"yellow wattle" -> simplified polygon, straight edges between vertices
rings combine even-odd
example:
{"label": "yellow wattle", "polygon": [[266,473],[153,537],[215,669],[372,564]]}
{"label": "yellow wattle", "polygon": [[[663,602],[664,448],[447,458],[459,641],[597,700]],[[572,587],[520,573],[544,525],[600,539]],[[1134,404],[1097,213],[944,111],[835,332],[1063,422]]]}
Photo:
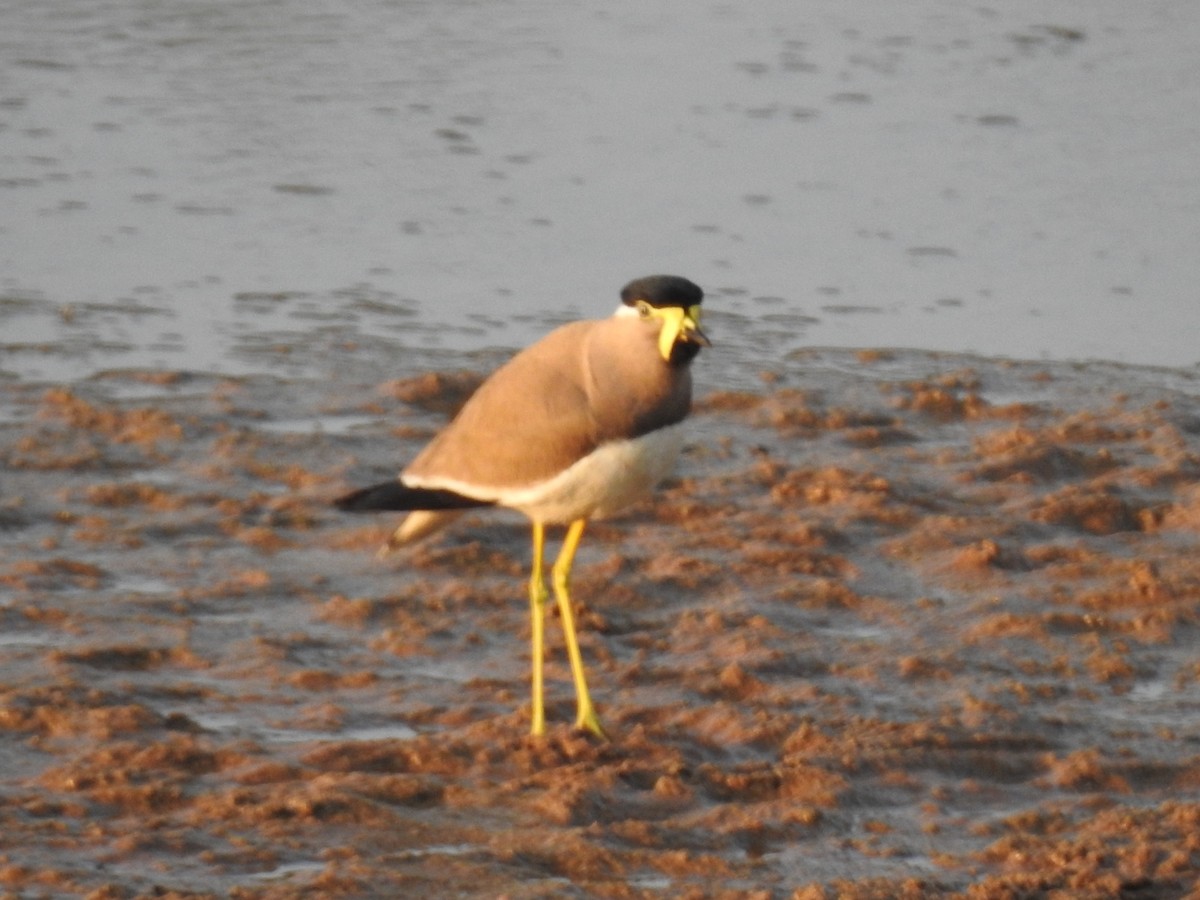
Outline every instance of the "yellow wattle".
{"label": "yellow wattle", "polygon": [[676,340],[683,329],[686,315],[685,310],[679,307],[670,307],[656,310],[654,314],[663,321],[658,343],[660,353],[664,360],[669,361]]}

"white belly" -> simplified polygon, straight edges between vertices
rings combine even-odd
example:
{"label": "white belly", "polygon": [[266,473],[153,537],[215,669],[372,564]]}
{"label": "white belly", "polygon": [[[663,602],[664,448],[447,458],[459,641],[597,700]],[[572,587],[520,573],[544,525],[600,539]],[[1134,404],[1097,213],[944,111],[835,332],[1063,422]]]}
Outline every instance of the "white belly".
{"label": "white belly", "polygon": [[529,487],[498,491],[496,499],[499,504],[522,511],[532,519],[546,523],[565,523],[581,518],[606,516],[646,496],[673,468],[682,446],[683,434],[681,424],[660,429],[638,438],[607,443],[548,481]]}

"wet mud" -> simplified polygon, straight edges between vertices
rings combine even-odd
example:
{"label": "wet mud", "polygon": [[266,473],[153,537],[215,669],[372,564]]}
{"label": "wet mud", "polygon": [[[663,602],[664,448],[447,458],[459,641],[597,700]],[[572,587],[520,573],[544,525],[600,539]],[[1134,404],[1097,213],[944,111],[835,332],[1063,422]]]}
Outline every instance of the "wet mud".
{"label": "wet mud", "polygon": [[240,377],[153,370],[116,370],[66,384],[0,381],[0,659],[0,894],[13,897],[396,897],[400,896],[882,898],[1195,897],[1200,867],[1200,486],[1200,407],[1193,373],[1112,366],[1023,363],[898,352],[804,351],[759,374],[704,385],[681,468],[656,500],[589,528],[575,568],[574,596],[593,693],[612,741],[575,734],[570,676],[555,619],[548,626],[548,737],[528,738],[527,526],[503,513],[470,514],[433,541],[380,562],[373,554],[397,520],[341,517],[328,504],[342,489],[388,475],[413,454],[478,381],[479,371],[448,353],[446,372],[399,379]]}

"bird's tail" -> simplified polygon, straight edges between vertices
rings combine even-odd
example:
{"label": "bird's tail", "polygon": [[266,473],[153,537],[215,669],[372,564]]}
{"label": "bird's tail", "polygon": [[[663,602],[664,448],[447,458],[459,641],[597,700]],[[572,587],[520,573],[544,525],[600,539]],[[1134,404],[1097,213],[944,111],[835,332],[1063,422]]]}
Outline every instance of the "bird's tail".
{"label": "bird's tail", "polygon": [[354,491],[335,500],[333,505],[346,512],[399,511],[431,511],[460,510],[494,505],[491,501],[477,499],[445,489],[407,487],[399,478]]}
{"label": "bird's tail", "polygon": [[491,501],[481,500],[443,489],[417,488],[408,486],[398,479],[354,491],[335,500],[334,505],[340,510],[354,513],[380,511],[406,511],[410,513],[390,537],[379,553],[381,557],[398,547],[421,539],[443,527],[467,509],[494,505]]}
{"label": "bird's tail", "polygon": [[419,541],[440,530],[455,520],[465,510],[457,509],[455,510],[427,511],[414,511],[408,514],[402,523],[398,526],[378,552],[380,558],[387,556],[390,552],[402,546]]}

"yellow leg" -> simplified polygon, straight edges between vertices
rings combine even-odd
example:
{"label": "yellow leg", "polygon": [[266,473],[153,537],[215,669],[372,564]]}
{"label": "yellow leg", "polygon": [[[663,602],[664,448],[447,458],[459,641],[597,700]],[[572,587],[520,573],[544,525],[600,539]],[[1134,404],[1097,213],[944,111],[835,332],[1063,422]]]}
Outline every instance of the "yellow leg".
{"label": "yellow leg", "polygon": [[544,557],[544,526],[539,522],[533,522],[533,554],[532,571],[529,588],[531,613],[532,695],[531,720],[531,735],[540,736],[545,732],[543,663],[544,655],[544,618],[547,593],[543,575]]}
{"label": "yellow leg", "polygon": [[569,581],[572,564],[587,521],[579,518],[570,525],[559,554],[552,568],[552,576],[555,595],[562,621],[577,697],[577,727],[587,730],[600,737],[606,737],[598,719],[587,688],[583,664],[575,630],[574,619],[569,592]]}

